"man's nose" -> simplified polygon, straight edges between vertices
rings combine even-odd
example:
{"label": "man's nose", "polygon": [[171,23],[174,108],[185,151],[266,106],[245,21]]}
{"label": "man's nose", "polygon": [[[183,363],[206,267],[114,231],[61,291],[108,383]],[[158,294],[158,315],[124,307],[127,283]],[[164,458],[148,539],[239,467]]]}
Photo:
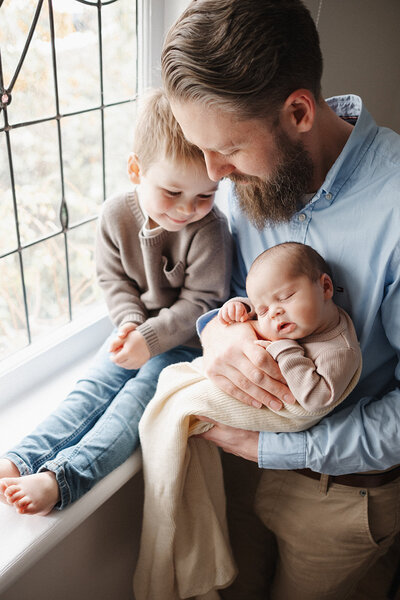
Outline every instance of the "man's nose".
{"label": "man's nose", "polygon": [[206,151],[204,154],[205,161],[208,174],[211,180],[218,181],[223,178],[227,176],[235,170],[235,167],[231,164],[219,153],[210,151]]}

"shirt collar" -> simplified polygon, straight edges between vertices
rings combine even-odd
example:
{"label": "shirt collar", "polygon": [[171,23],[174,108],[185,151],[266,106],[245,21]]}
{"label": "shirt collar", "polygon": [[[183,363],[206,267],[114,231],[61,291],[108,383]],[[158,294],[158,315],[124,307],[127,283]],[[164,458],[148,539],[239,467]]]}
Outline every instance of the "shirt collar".
{"label": "shirt collar", "polygon": [[323,195],[332,202],[339,191],[355,170],[377,134],[378,128],[375,122],[365,107],[360,97],[350,94],[346,95],[333,97],[326,100],[331,109],[339,116],[345,119],[355,120],[355,125],[342,151],[328,172],[324,182],[313,198],[312,202],[316,201]]}
{"label": "shirt collar", "polygon": [[149,216],[145,209],[141,200],[139,190],[139,186],[136,186],[136,194],[140,208],[144,217],[144,222],[141,229],[141,233],[146,237],[153,237],[157,235],[162,231],[162,227],[158,226],[153,228],[150,227],[149,220]]}

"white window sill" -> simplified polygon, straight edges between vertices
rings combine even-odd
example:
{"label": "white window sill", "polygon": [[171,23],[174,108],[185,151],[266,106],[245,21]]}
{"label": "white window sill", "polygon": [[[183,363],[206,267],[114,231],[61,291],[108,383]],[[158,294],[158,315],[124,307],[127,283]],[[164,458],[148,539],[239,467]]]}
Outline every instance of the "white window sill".
{"label": "white window sill", "polygon": [[[0,387],[2,391],[2,399],[0,407],[0,455],[35,427],[65,396],[69,391],[111,329],[109,321],[104,316],[82,330],[56,344],[44,352],[31,352],[30,360],[11,369],[0,378]],[[0,503],[0,529],[1,533],[0,554],[0,593],[89,516],[129,480],[141,467],[140,451],[137,451],[133,456],[98,484],[81,499],[63,511],[54,511],[45,517],[39,516],[20,515],[11,507]],[[68,359],[72,355],[76,360]],[[84,338],[86,345],[81,345]],[[63,361],[67,366],[62,367]]]}

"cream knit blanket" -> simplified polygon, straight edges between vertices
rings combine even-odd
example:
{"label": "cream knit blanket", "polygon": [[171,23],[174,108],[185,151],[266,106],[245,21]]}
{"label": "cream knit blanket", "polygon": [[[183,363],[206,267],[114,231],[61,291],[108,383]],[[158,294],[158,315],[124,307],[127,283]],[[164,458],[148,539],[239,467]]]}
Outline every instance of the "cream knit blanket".
{"label": "cream knit blanket", "polygon": [[358,380],[360,368],[335,404],[311,413],[298,404],[288,405],[276,413],[267,408],[258,409],[244,404],[224,393],[203,375],[201,357],[192,362],[172,365],[162,371],[155,396],[146,408],[139,427],[142,448],[145,495],[140,553],[134,579],[135,600],[177,600],[196,597],[212,600],[219,597],[216,589],[227,587],[235,577],[236,571],[230,547],[225,512],[225,498],[222,470],[218,447],[205,440],[191,436],[203,432],[213,425],[196,420],[196,415],[203,415],[223,424],[255,431],[297,431],[307,429],[317,422],[348,395]]}

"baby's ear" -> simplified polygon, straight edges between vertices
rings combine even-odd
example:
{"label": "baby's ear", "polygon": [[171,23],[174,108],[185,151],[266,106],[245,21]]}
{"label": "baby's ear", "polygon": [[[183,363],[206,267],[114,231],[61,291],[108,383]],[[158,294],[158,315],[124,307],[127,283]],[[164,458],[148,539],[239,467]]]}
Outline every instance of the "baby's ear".
{"label": "baby's ear", "polygon": [[140,182],[140,167],[138,158],[136,154],[132,153],[130,153],[128,157],[128,173],[129,177],[133,184],[139,184]]}
{"label": "baby's ear", "polygon": [[333,288],[333,283],[331,278],[327,273],[323,273],[325,274],[322,274],[320,280],[323,290],[325,299],[331,299],[333,296],[334,291]]}

